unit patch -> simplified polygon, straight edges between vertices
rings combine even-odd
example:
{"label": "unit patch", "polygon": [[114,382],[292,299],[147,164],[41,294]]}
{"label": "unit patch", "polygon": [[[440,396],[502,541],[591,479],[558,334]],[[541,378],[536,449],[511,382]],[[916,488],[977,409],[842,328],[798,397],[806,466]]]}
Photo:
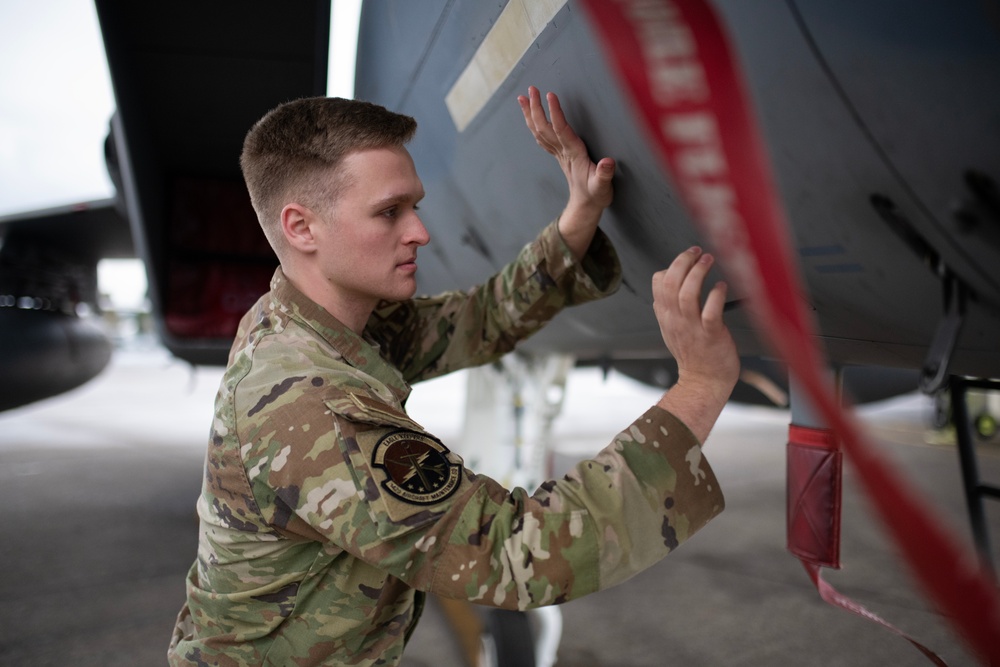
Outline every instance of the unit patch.
{"label": "unit patch", "polygon": [[373,452],[372,465],[385,471],[387,478],[382,485],[390,494],[408,503],[424,505],[437,503],[449,497],[459,486],[461,479],[461,467],[446,458],[449,450],[443,445],[427,435],[407,430],[394,430],[380,439]]}

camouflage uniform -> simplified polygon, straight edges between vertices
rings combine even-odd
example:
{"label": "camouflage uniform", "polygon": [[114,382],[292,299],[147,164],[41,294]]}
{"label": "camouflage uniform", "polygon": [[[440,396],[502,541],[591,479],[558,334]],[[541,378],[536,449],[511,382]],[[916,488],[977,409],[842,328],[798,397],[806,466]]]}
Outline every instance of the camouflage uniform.
{"label": "camouflage uniform", "polygon": [[379,306],[360,338],[293,287],[278,269],[269,291],[243,319],[217,399],[199,511],[201,522],[198,558],[187,576],[187,603],[179,615],[169,651],[171,665],[396,665],[426,592],[512,609],[557,604],[619,583],[657,561],[723,509],[723,498],[698,443],[682,423],[658,408],[650,408],[592,460],[583,462],[562,480],[546,482],[533,496],[522,489],[508,491],[492,480],[463,468],[462,461],[404,413],[410,383],[495,360],[565,307],[603,296],[616,289],[621,270],[612,247],[600,231],[583,262],[575,262],[553,223],[498,275],[477,289]]}

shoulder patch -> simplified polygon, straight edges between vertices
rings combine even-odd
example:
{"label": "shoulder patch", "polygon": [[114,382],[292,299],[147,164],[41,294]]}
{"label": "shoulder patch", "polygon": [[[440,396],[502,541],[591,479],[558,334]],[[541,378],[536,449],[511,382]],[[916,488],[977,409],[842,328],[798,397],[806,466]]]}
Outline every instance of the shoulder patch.
{"label": "shoulder patch", "polygon": [[387,478],[382,483],[383,488],[394,497],[411,504],[426,505],[438,503],[452,495],[458,488],[462,479],[461,466],[448,459],[449,450],[442,444],[428,435],[409,430],[399,429],[390,432],[379,439],[373,451],[371,465],[384,471]]}

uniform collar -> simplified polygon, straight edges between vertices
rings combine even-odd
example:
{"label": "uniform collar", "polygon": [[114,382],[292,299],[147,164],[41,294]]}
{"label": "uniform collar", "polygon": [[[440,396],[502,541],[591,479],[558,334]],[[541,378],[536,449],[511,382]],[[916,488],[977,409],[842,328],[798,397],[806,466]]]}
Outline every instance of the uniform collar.
{"label": "uniform collar", "polygon": [[305,295],[290,282],[279,266],[273,275],[270,285],[274,308],[281,311],[314,331],[337,351],[346,363],[381,382],[394,394],[402,406],[410,392],[410,387],[396,368],[381,357],[379,345],[370,339],[358,335],[336,318],[328,311]]}

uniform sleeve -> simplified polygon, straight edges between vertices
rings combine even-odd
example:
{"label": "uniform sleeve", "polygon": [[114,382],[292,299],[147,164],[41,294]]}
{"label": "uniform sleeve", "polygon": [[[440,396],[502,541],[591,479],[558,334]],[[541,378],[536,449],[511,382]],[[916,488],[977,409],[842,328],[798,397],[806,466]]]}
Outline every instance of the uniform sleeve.
{"label": "uniform sleeve", "polygon": [[518,342],[532,335],[564,308],[608,296],[619,287],[621,270],[616,251],[600,229],[582,261],[576,261],[559,234],[554,221],[508,265],[484,284],[467,292],[450,292],[438,296],[379,306],[369,322],[368,333],[380,344],[387,359],[401,371],[408,382],[413,383],[460,369],[488,363],[511,351]]}
{"label": "uniform sleeve", "polygon": [[562,602],[620,583],[664,557],[722,510],[723,500],[718,484],[695,439],[683,424],[661,409],[652,407],[592,459],[581,463],[563,479],[546,482],[532,496],[522,489],[508,491],[494,481],[465,469],[460,458],[402,413],[363,392],[349,391],[323,400],[334,428],[308,451],[287,453],[268,465],[265,479],[287,511],[280,519],[285,530],[323,539],[418,589],[498,607],[520,609]]}

